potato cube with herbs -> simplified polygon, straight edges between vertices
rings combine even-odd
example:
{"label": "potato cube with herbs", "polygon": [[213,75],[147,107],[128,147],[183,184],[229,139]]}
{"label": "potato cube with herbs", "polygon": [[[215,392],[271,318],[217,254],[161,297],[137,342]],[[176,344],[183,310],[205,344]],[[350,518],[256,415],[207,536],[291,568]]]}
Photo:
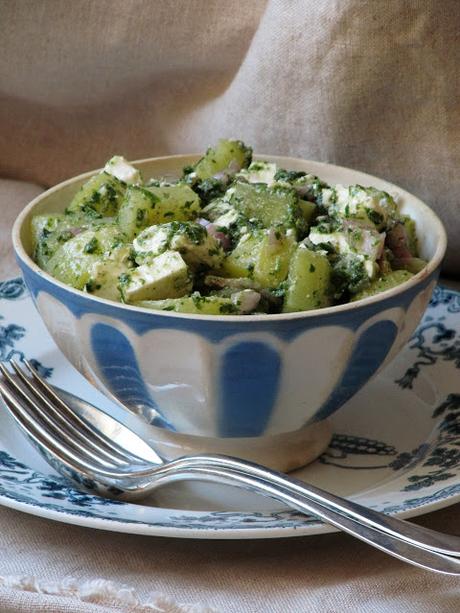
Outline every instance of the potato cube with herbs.
{"label": "potato cube with herbs", "polygon": [[232,140],[220,139],[215,147],[209,147],[205,154],[194,166],[187,169],[187,174],[199,180],[206,180],[226,171],[228,171],[233,174],[242,168],[246,168],[250,164],[252,157],[252,149],[239,140]]}
{"label": "potato cube with herbs", "polygon": [[184,221],[196,219],[200,210],[200,200],[198,196],[189,186],[182,184],[173,185],[144,187],[136,186],[130,186],[120,207],[117,220],[120,228],[127,236],[131,240],[135,237],[146,227],[171,221]]}
{"label": "potato cube with herbs", "polygon": [[72,213],[81,213],[90,218],[105,217],[114,217],[117,213],[122,199],[126,190],[126,184],[114,176],[104,171],[90,178],[80,189],[76,194],[67,208],[67,212]]}
{"label": "potato cube with herbs", "polygon": [[89,268],[89,279],[85,285],[85,290],[89,293],[110,300],[120,301],[122,297],[120,286],[119,277],[128,273],[133,267],[133,263],[131,255],[131,248],[128,244],[117,247],[103,258],[96,260]]}
{"label": "potato cube with herbs", "polygon": [[291,228],[302,234],[305,228],[303,217],[298,202],[298,196],[293,188],[286,186],[279,186],[269,187],[263,183],[251,184],[243,182],[237,182],[227,190],[225,198],[230,204],[248,220],[264,228]]}
{"label": "potato cube with herbs", "polygon": [[283,312],[289,312],[304,311],[328,306],[331,302],[330,293],[330,286],[331,268],[327,256],[319,252],[315,252],[308,249],[303,245],[299,245],[295,251],[290,263]]}
{"label": "potato cube with herbs", "polygon": [[296,245],[295,234],[291,229],[285,232],[273,228],[269,230],[261,230],[243,235],[235,248],[227,257],[223,265],[223,272],[230,277],[248,277],[264,288],[275,288],[287,278],[290,258]]}
{"label": "potato cube with herbs", "polygon": [[122,244],[124,238],[116,225],[106,225],[94,230],[89,229],[80,233],[63,244],[54,254],[46,265],[46,270],[59,280],[78,289],[82,289],[89,280],[91,275],[90,270],[93,264]]}

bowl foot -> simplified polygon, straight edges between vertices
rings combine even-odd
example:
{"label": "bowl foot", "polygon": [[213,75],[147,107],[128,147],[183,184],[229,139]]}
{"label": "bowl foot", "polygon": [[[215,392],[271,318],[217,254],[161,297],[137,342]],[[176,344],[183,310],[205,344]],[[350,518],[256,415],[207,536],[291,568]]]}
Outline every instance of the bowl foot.
{"label": "bowl foot", "polygon": [[276,470],[287,472],[297,469],[313,461],[327,448],[332,436],[332,430],[328,419],[307,426],[297,431],[270,436],[249,438],[211,438],[179,434],[150,426],[145,426],[143,436],[161,456],[169,460],[185,455],[207,453],[215,453],[234,456],[256,462]]}

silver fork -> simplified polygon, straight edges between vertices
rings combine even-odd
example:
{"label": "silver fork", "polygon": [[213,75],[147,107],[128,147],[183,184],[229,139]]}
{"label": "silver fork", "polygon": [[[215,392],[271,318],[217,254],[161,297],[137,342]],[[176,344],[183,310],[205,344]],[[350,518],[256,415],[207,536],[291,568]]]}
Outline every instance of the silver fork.
{"label": "silver fork", "polygon": [[275,499],[301,512],[313,515],[393,556],[420,567],[442,573],[460,575],[460,537],[443,534],[372,510],[275,471],[253,463],[225,456],[211,455],[186,456],[167,463],[137,435],[112,417],[77,398],[79,412],[73,408],[75,397],[61,391],[57,394],[38,374],[29,362],[24,360],[28,374],[15,362],[10,362],[11,370],[4,363],[0,363],[0,394],[7,409],[28,437],[55,469],[78,484],[102,495],[133,499],[144,497],[161,485],[175,480],[198,479],[239,486]]}

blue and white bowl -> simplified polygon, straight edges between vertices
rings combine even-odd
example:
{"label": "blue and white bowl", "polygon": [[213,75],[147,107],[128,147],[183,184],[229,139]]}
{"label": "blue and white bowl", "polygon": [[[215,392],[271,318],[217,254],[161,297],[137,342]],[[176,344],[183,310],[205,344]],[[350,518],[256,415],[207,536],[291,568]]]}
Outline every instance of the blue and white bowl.
{"label": "blue and white bowl", "polygon": [[[363,173],[332,165],[283,157],[262,156],[284,167],[312,172],[330,183],[371,185],[397,195],[402,212],[410,214],[416,221],[422,257],[428,260],[427,267],[408,281],[395,288],[358,302],[312,311],[278,315],[212,316],[158,312],[108,301],[70,288],[41,270],[32,260],[30,221],[33,215],[46,212],[62,212],[76,191],[94,171],[63,182],[34,199],[18,217],[13,230],[13,242],[20,267],[38,310],[58,346],[75,367],[100,389],[138,417],[138,424],[165,457],[170,458],[192,452],[221,452],[249,458],[283,470],[295,468],[316,458],[328,444],[330,435],[327,419],[399,352],[414,331],[428,303],[446,247],[445,233],[439,218],[419,199],[387,182]],[[152,176],[177,176],[183,167],[195,161],[198,156],[172,156],[136,162],[146,179]]]}

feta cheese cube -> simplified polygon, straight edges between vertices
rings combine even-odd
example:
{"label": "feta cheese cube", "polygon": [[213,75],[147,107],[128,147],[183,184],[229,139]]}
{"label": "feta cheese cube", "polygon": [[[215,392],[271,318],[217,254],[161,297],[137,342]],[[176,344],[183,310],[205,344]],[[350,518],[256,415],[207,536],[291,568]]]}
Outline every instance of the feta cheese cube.
{"label": "feta cheese cube", "polygon": [[266,161],[256,161],[251,163],[247,169],[243,169],[235,176],[245,180],[250,183],[265,183],[271,186],[274,182],[274,177],[277,171],[277,167],[275,163],[271,163]]}
{"label": "feta cheese cube", "polygon": [[179,252],[187,264],[192,267],[197,267],[202,264],[216,268],[223,262],[224,253],[219,241],[208,233],[204,227],[198,224],[189,222],[172,222],[147,228],[135,239],[133,245],[136,252],[136,261],[142,263],[168,250]]}
{"label": "feta cheese cube", "polygon": [[120,288],[124,299],[129,302],[140,300],[157,300],[182,297],[191,291],[192,285],[188,272],[187,266],[180,254],[174,251],[166,251],[147,263],[133,269],[120,277]]}
{"label": "feta cheese cube", "polygon": [[109,174],[128,184],[141,184],[142,181],[140,171],[134,167],[122,156],[114,156],[105,164],[104,171]]}
{"label": "feta cheese cube", "polygon": [[397,205],[391,196],[385,192],[376,189],[371,187],[366,188],[358,185],[347,187],[338,184],[335,189],[335,201],[331,202],[329,206],[329,214],[335,214],[346,219],[351,219],[358,220],[364,224],[379,229],[383,229],[391,221],[397,218]]}
{"label": "feta cheese cube", "polygon": [[317,227],[312,227],[308,237],[311,242],[316,245],[324,244],[329,245],[338,253],[342,255],[353,254],[364,263],[365,268],[369,278],[373,278],[377,271],[376,260],[381,256],[384,245],[385,233],[378,233],[375,229],[363,227],[355,223],[348,222],[343,224],[342,229],[329,233],[320,232]]}

